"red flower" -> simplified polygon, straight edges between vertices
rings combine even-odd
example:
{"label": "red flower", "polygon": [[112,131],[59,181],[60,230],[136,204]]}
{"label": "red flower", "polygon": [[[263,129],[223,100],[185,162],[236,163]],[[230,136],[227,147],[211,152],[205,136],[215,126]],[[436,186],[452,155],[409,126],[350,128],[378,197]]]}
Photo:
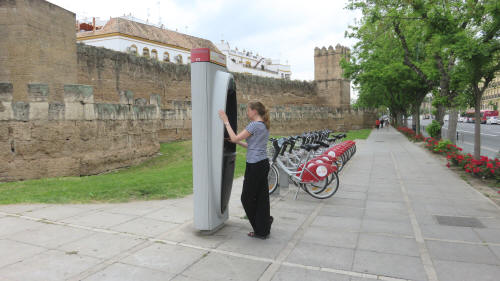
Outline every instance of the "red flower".
{"label": "red flower", "polygon": [[489,162],[486,164],[487,168],[488,168],[492,169],[493,167],[493,163]]}
{"label": "red flower", "polygon": [[445,165],[449,168],[450,168],[450,164],[449,162]]}
{"label": "red flower", "polygon": [[494,169],[490,169],[490,171],[493,175],[495,172],[495,170]]}

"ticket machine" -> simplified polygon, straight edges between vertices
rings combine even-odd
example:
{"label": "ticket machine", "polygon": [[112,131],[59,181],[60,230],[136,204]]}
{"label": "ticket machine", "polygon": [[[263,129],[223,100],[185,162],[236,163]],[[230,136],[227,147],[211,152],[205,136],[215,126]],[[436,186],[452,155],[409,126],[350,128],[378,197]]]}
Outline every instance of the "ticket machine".
{"label": "ticket machine", "polygon": [[228,218],[228,205],[231,193],[236,157],[236,145],[228,141],[229,136],[218,114],[218,110],[223,109],[226,113],[233,130],[237,133],[237,110],[236,89],[233,77],[226,69],[226,60],[224,55],[214,52],[207,48],[191,50],[191,81],[192,115],[192,148],[193,170],[194,216],[194,227],[198,230],[209,233],[218,230]]}

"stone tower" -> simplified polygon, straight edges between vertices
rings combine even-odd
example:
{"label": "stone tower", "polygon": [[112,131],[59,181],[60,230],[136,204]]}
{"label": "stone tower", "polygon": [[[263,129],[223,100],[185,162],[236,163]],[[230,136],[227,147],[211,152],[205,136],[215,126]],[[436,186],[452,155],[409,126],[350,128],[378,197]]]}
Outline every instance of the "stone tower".
{"label": "stone tower", "polygon": [[63,84],[73,84],[77,82],[77,63],[75,25],[75,14],[46,1],[39,0],[35,1],[29,0],[14,0],[4,1],[0,0],[0,82],[11,82],[13,87],[7,90],[13,92],[13,101],[28,101],[28,92],[27,83],[47,83],[50,90],[49,98],[53,101],[63,101]]}
{"label": "stone tower", "polygon": [[340,62],[343,57],[349,60],[350,54],[349,48],[337,44],[335,49],[330,45],[327,50],[325,47],[320,48],[316,47],[314,51],[315,76],[315,81],[317,84],[319,97],[322,98],[327,105],[344,109],[348,109],[350,105],[350,80],[343,78],[343,71],[340,65]]}

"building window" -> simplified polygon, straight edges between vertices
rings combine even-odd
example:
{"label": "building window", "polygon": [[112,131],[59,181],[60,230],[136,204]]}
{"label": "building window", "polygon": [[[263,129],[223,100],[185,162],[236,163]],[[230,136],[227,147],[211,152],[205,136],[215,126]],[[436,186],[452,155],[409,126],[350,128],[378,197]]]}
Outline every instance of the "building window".
{"label": "building window", "polygon": [[246,67],[251,67],[251,65],[250,61],[246,61],[245,64]]}
{"label": "building window", "polygon": [[281,78],[284,78],[284,74],[282,72],[281,74]]}
{"label": "building window", "polygon": [[170,57],[168,52],[164,52],[163,57],[163,61],[166,62],[170,62]]}
{"label": "building window", "polygon": [[137,55],[137,46],[135,45],[130,45],[132,46],[128,47],[128,50],[130,54]]}
{"label": "building window", "polygon": [[182,64],[183,62],[182,56],[181,55],[177,55],[175,58],[175,62],[178,64]]}
{"label": "building window", "polygon": [[143,50],[143,56],[148,57],[150,57],[149,49],[146,47],[144,47]]}
{"label": "building window", "polygon": [[156,60],[158,59],[158,55],[157,50],[153,49],[151,52],[151,57]]}

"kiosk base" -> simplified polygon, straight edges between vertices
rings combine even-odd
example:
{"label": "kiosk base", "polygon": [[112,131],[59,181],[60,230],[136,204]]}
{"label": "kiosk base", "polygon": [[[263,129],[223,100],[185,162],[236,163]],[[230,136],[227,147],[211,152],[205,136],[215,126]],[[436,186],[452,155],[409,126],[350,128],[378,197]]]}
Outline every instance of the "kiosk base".
{"label": "kiosk base", "polygon": [[223,223],[219,225],[214,229],[212,230],[200,230],[199,233],[200,235],[205,236],[211,235],[223,228],[226,225]]}

